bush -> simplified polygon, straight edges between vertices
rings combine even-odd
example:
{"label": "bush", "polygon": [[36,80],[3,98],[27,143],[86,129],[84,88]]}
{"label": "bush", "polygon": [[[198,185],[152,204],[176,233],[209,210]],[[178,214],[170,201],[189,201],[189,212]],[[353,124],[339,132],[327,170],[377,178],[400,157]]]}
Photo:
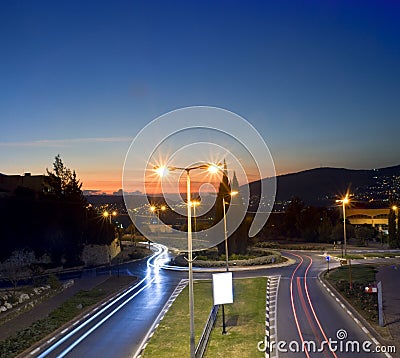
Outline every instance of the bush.
{"label": "bush", "polygon": [[[257,256],[254,251],[252,255],[238,255],[234,254],[229,257],[229,264],[235,266],[247,266],[262,265],[280,262],[282,261],[281,254],[273,250],[265,252],[259,252]],[[221,254],[219,260],[209,260],[211,259],[204,260],[200,259],[202,256],[198,256],[194,262],[194,266],[197,267],[209,268],[214,267],[223,267],[226,265],[225,256]],[[178,255],[174,261],[175,265],[184,267],[188,266],[187,262],[183,255]],[[263,253],[263,256],[259,256]]]}
{"label": "bush", "polygon": [[59,280],[56,275],[52,274],[47,278],[47,284],[50,285],[51,289],[57,290],[58,289],[61,287],[61,284]]}

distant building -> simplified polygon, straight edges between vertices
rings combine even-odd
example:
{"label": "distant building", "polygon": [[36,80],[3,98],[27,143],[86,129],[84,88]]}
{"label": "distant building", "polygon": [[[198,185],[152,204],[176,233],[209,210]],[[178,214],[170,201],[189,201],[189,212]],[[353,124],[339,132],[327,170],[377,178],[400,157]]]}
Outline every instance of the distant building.
{"label": "distant building", "polygon": [[44,187],[44,181],[45,175],[31,175],[31,173],[26,173],[23,175],[6,175],[0,173],[0,193],[8,195],[12,195],[18,187],[28,188],[36,192],[42,192]]}
{"label": "distant building", "polygon": [[352,225],[360,225],[367,224],[373,226],[371,227],[379,226],[380,228],[384,227],[388,225],[388,220],[390,208],[347,208],[346,211],[346,217]]}

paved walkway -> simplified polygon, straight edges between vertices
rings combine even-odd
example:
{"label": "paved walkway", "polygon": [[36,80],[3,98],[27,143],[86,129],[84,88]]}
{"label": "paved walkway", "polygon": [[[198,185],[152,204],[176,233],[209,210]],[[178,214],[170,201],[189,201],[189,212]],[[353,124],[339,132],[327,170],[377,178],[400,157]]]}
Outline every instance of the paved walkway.
{"label": "paved walkway", "polygon": [[400,263],[396,263],[389,266],[385,266],[379,269],[379,271],[377,274],[377,280],[382,282],[383,303],[384,309],[384,313],[386,325],[389,329],[394,341],[399,345],[400,339]]}
{"label": "paved walkway", "polygon": [[44,318],[68,299],[81,290],[89,290],[106,280],[110,276],[104,275],[103,276],[93,277],[87,277],[74,279],[74,285],[64,290],[55,296],[39,304],[30,310],[21,314],[0,326],[0,341],[4,340],[18,331],[27,327],[37,320]]}

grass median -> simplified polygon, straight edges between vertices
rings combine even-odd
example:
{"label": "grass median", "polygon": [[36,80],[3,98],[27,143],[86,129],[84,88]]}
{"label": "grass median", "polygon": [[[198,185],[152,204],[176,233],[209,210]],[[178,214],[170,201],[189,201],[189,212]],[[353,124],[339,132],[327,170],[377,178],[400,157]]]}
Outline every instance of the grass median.
{"label": "grass median", "polygon": [[[377,324],[378,319],[377,310],[377,295],[365,293],[365,287],[375,282],[375,275],[377,271],[373,265],[352,265],[351,268],[348,264],[337,268],[328,273],[325,274],[325,278],[334,286],[343,297],[372,324]],[[350,274],[351,276],[351,288],[350,285]]]}
{"label": "grass median", "polygon": [[[222,311],[219,311],[215,326],[211,334],[205,357],[253,357],[258,355],[257,342],[263,339],[265,331],[266,277],[250,279],[234,279],[234,304],[225,305],[225,311],[228,334],[222,336]],[[189,324],[188,301],[188,288],[186,287],[173,304],[160,324],[141,357],[147,358],[160,357],[180,357],[189,356]],[[197,344],[213,304],[211,281],[201,281],[194,284],[195,318],[195,339]]]}

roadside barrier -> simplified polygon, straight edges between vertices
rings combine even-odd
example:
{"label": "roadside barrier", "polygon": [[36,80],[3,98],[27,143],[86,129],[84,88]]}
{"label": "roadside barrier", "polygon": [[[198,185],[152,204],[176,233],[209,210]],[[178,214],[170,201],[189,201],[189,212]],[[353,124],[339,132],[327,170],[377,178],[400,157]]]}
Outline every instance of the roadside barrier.
{"label": "roadside barrier", "polygon": [[208,343],[209,337],[216,320],[217,314],[219,309],[219,305],[215,305],[211,310],[208,319],[201,336],[195,351],[195,357],[198,358],[202,358],[205,352]]}

